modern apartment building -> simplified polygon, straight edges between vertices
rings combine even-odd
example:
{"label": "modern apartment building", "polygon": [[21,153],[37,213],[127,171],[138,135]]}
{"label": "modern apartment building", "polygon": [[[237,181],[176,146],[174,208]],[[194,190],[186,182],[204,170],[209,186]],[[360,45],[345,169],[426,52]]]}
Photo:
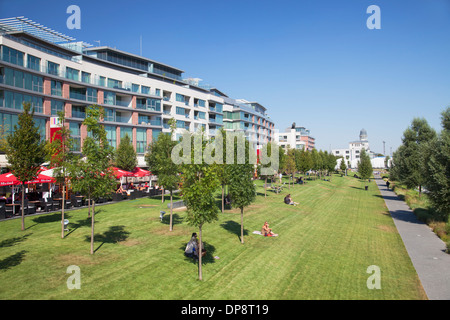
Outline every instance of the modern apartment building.
{"label": "modern apartment building", "polygon": [[311,150],[315,148],[315,139],[310,134],[310,130],[305,128],[306,127],[296,126],[294,122],[291,127],[286,129],[285,132],[276,132],[276,142],[282,147],[287,150],[289,148],[294,149],[298,149]]}
{"label": "modern apartment building", "polygon": [[[257,144],[263,144],[273,140],[274,123],[270,121],[265,108],[257,103],[231,99],[217,89],[201,85],[200,79],[195,78],[183,79],[183,70],[140,56],[105,46],[94,47],[40,25],[26,18],[16,18],[0,19],[0,123],[7,134],[12,131],[22,110],[22,102],[29,102],[34,106],[36,124],[40,126],[41,138],[49,139],[58,112],[64,111],[72,136],[76,140],[75,151],[80,152],[84,140],[87,136],[86,127],[82,124],[87,106],[96,104],[105,108],[105,117],[103,121],[110,144],[116,148],[125,135],[129,135],[138,155],[139,166],[145,166],[144,157],[148,144],[162,132],[170,132],[168,121],[173,117],[176,121],[176,138],[186,131],[194,132],[203,126],[208,136],[214,136],[219,128],[224,127],[228,130],[244,130],[247,137]],[[4,156],[0,155],[0,163],[5,164]]]}

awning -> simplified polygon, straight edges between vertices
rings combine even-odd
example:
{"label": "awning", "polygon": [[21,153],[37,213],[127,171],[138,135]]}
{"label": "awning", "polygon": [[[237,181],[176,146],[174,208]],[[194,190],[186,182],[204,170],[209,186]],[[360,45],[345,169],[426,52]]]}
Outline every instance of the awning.
{"label": "awning", "polygon": [[135,167],[132,172],[134,177],[141,177],[150,176],[151,174],[151,172],[147,170],[145,170],[139,167]]}

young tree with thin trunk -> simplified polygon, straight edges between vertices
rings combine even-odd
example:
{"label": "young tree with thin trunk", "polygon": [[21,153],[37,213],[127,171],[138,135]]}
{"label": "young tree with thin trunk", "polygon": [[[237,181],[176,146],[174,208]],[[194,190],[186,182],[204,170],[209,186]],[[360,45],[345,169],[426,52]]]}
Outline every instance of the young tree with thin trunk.
{"label": "young tree with thin trunk", "polygon": [[95,215],[95,198],[103,197],[114,191],[116,181],[111,168],[111,164],[113,156],[113,148],[109,145],[104,127],[100,122],[103,118],[104,111],[103,108],[93,104],[86,109],[86,117],[83,123],[87,127],[87,131],[92,134],[84,140],[82,152],[86,159],[81,159],[71,174],[72,177],[77,177],[77,179],[72,179],[72,183],[74,190],[87,192],[89,200],[93,200],[91,222],[91,248],[90,253],[94,255],[94,237]]}
{"label": "young tree with thin trunk", "polygon": [[[205,162],[203,158],[198,161],[198,159],[194,160],[195,156],[195,151],[190,154],[188,163],[182,164],[182,197],[187,209],[187,215],[186,220],[188,224],[198,227],[199,233],[199,246],[198,253],[199,263],[198,267],[199,271],[199,280],[203,280],[202,269],[203,231],[203,227],[206,223],[210,223],[218,219],[218,208],[215,202],[214,192],[219,185],[219,181],[217,178],[217,165]],[[202,155],[207,143],[202,138],[202,133],[198,133],[193,136],[187,134],[183,136],[183,139],[190,139],[191,146],[196,145]],[[201,142],[197,144],[194,142],[197,138]]]}
{"label": "young tree with thin trunk", "polygon": [[6,157],[11,171],[14,175],[22,184],[22,202],[21,207],[22,215],[21,230],[25,230],[24,211],[25,187],[25,183],[35,178],[38,174],[41,165],[45,160],[45,143],[39,133],[39,128],[36,127],[33,119],[34,111],[29,103],[23,103],[23,111],[18,118],[18,125],[15,125],[13,133],[7,136],[7,144],[5,149],[6,153]]}
{"label": "young tree with thin trunk", "polygon": [[47,142],[46,147],[47,153],[47,157],[50,163],[50,166],[55,168],[53,176],[62,187],[61,223],[61,238],[64,238],[64,228],[65,204],[67,179],[69,178],[69,173],[76,160],[75,156],[72,151],[73,141],[70,136],[70,129],[67,127],[68,123],[66,122],[64,112],[60,112],[58,115],[61,128],[54,135],[51,140]]}
{"label": "young tree with thin trunk", "polygon": [[[256,195],[255,186],[253,180],[252,180],[255,164],[251,159],[256,159],[253,148],[250,145],[247,139],[240,133],[234,142],[233,140],[234,147],[235,146],[233,151],[235,155],[232,162],[227,161],[229,166],[229,176],[230,182],[229,191],[231,199],[231,203],[232,207],[241,209],[241,243],[244,244],[244,208],[250,205],[255,199]],[[244,155],[245,159],[243,159],[239,156],[238,149],[244,147],[245,152]],[[227,146],[232,144],[227,142]]]}

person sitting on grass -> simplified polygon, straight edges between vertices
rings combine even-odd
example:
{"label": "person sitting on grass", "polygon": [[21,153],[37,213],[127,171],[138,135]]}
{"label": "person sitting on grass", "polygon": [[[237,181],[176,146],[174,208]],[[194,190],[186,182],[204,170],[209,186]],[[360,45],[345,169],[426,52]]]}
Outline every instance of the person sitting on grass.
{"label": "person sitting on grass", "polygon": [[267,236],[274,236],[274,233],[273,233],[271,228],[269,228],[269,225],[267,221],[266,221],[263,226],[261,231],[262,235]]}
{"label": "person sitting on grass", "polygon": [[288,194],[284,199],[285,204],[292,205],[296,206],[298,203],[294,202],[293,201],[291,198],[290,194]]}
{"label": "person sitting on grass", "polygon": [[[199,249],[198,242],[197,234],[193,232],[191,238],[186,247],[185,251],[185,255],[188,257],[194,258],[198,258],[198,253]],[[202,243],[202,257],[206,255],[206,251],[204,248]]]}

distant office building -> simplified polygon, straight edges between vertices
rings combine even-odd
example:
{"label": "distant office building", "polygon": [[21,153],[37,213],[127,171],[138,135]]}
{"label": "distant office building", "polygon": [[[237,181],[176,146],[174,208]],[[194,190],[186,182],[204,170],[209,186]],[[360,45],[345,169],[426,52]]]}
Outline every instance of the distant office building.
{"label": "distant office building", "polygon": [[362,149],[365,149],[366,153],[368,153],[370,158],[372,159],[376,156],[370,149],[367,132],[365,129],[361,129],[359,137],[359,140],[349,142],[349,147],[346,149],[332,149],[332,154],[336,156],[341,156],[346,160],[346,164],[350,163],[352,168],[356,168],[359,160]]}
{"label": "distant office building", "polygon": [[276,142],[283,148],[287,150],[288,148],[295,149],[311,150],[315,148],[315,139],[310,134],[310,130],[305,128],[306,127],[296,126],[294,122],[290,128],[287,128],[285,132],[276,132]]}

